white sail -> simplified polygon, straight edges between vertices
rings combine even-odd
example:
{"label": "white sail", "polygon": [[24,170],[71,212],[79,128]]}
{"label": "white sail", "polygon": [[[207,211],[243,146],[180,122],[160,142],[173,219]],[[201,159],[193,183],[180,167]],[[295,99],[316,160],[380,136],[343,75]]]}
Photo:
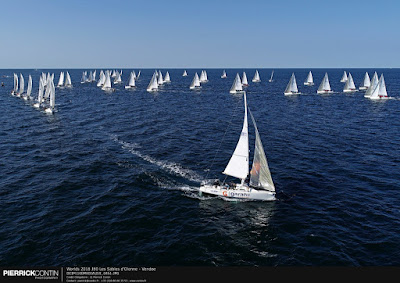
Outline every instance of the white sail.
{"label": "white sail", "polygon": [[50,84],[51,84],[50,87],[51,91],[50,92],[50,97],[49,104],[51,109],[54,109],[55,105],[55,87],[53,81],[51,81]]}
{"label": "white sail", "polygon": [[20,85],[19,94],[22,94],[24,91],[24,78],[22,74],[20,74],[20,78],[19,83]]}
{"label": "white sail", "polygon": [[105,75],[103,71],[104,70],[101,70],[99,75],[99,79],[97,83],[97,87],[99,87],[103,86],[103,85],[105,81]]}
{"label": "white sail", "polygon": [[368,72],[366,72],[362,83],[359,88],[359,90],[365,90],[369,88],[371,84],[370,78]]}
{"label": "white sail", "polygon": [[205,77],[204,70],[202,70],[200,76],[199,80],[200,78],[200,82],[205,82]]}
{"label": "white sail", "polygon": [[18,88],[18,77],[16,73],[14,73],[14,90],[13,88],[14,92],[17,92]]}
{"label": "white sail", "polygon": [[96,81],[96,70],[94,70],[92,74],[92,81]]}
{"label": "white sail", "polygon": [[251,111],[249,111],[255,130],[255,145],[253,162],[251,171],[250,172],[250,185],[256,187],[265,189],[271,191],[275,192],[275,188],[269,168],[267,160],[261,140],[256,123]]}
{"label": "white sail", "polygon": [[328,75],[329,74],[325,73],[324,77],[317,91],[317,93],[330,93],[332,92],[329,81]]}
{"label": "white sail", "polygon": [[82,74],[81,83],[83,83],[87,82],[87,73],[85,70]]}
{"label": "white sail", "polygon": [[64,84],[65,87],[72,87],[72,83],[70,75],[68,71],[66,72],[66,76]]}
{"label": "white sail", "polygon": [[274,69],[271,74],[271,76],[269,80],[269,82],[273,82]]}
{"label": "white sail", "polygon": [[243,125],[240,137],[234,152],[230,160],[223,173],[224,174],[238,178],[243,181],[248,176],[249,172],[249,146],[248,131],[247,108],[246,93],[244,93],[244,100],[245,112]]}
{"label": "white sail", "polygon": [[200,84],[200,80],[198,75],[197,72],[196,72],[192,81],[191,86],[190,84],[190,89],[200,88],[198,87],[202,86]]}
{"label": "white sail", "polygon": [[371,96],[372,93],[375,89],[378,84],[379,81],[377,73],[375,72],[373,76],[371,81],[370,86],[367,90],[364,96],[364,97],[368,97]]}
{"label": "white sail", "polygon": [[234,94],[235,93],[242,92],[243,90],[242,83],[239,75],[237,72],[237,74],[230,90],[230,93]]}
{"label": "white sail", "polygon": [[185,69],[182,75],[183,76],[187,76],[187,73]]}
{"label": "white sail", "polygon": [[346,71],[344,71],[343,75],[340,82],[346,82],[348,79]]}
{"label": "white sail", "polygon": [[169,73],[167,70],[164,80],[164,82],[169,83],[171,82]]}
{"label": "white sail", "polygon": [[108,90],[112,88],[110,73],[110,72],[107,71],[105,75],[105,79],[104,83],[102,87],[102,90]]}
{"label": "white sail", "polygon": [[30,99],[30,95],[32,90],[32,79],[31,75],[29,75],[28,82],[27,92],[26,96],[29,100]]}
{"label": "white sail", "polygon": [[64,72],[61,72],[60,75],[59,80],[57,84],[58,88],[59,87],[64,85]]}
{"label": "white sail", "polygon": [[87,79],[87,82],[92,82],[92,79],[93,75],[92,71],[90,71]]}
{"label": "white sail", "polygon": [[50,97],[51,91],[51,76],[48,76],[48,78],[46,82],[46,87],[44,95],[44,100],[46,100]]}
{"label": "white sail", "polygon": [[122,82],[121,74],[117,71],[116,70],[116,75],[114,80],[114,84],[117,84]]}
{"label": "white sail", "polygon": [[288,84],[284,92],[285,95],[296,94],[300,93],[298,91],[296,80],[293,72],[292,75]]}
{"label": "white sail", "polygon": [[261,82],[260,77],[257,69],[255,73],[255,74],[252,80],[252,82]]}
{"label": "white sail", "polygon": [[225,70],[223,70],[223,72],[221,76],[221,78],[227,78],[227,75]]}
{"label": "white sail", "polygon": [[158,85],[157,81],[156,72],[155,72],[152,77],[150,82],[147,88],[147,91],[151,92],[152,91],[157,91],[158,89]]}
{"label": "white sail", "polygon": [[[371,93],[371,95],[367,97],[371,99],[378,99],[387,98],[388,96],[387,94],[385,82],[383,74],[382,74],[378,82]],[[372,85],[371,86],[372,88]]]}
{"label": "white sail", "polygon": [[138,80],[141,74],[141,70],[140,69],[136,77],[136,80]]}
{"label": "white sail", "polygon": [[248,82],[247,77],[245,72],[243,72],[242,79],[241,81],[243,86],[248,86]]}
{"label": "white sail", "polygon": [[310,70],[309,73],[307,77],[305,83],[304,81],[304,85],[306,85],[310,86],[314,85],[312,73]]}
{"label": "white sail", "polygon": [[164,82],[162,74],[160,70],[158,72],[158,76],[157,81],[158,85],[160,85],[164,84]]}
{"label": "white sail", "polygon": [[111,77],[114,78],[118,75],[116,75],[116,71],[115,68],[112,72]]}
{"label": "white sail", "polygon": [[40,105],[43,101],[43,100],[44,84],[42,79],[39,80],[39,86],[38,97],[37,101],[38,99],[38,103],[39,105],[37,106],[41,106]]}
{"label": "white sail", "polygon": [[135,77],[134,72],[131,72],[130,74],[129,81],[127,86],[124,87],[127,88],[135,87]]}

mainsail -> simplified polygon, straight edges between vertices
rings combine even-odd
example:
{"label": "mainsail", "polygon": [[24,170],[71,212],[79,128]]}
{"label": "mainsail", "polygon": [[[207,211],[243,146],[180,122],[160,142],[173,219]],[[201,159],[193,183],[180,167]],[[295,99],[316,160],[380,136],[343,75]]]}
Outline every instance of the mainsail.
{"label": "mainsail", "polygon": [[242,81],[241,81],[243,86],[248,86],[248,82],[247,77],[245,72],[244,71],[242,77]]}
{"label": "mainsail", "polygon": [[366,72],[362,83],[360,87],[359,88],[360,90],[364,89],[368,89],[370,87],[371,83],[370,78],[368,72]]}
{"label": "mainsail", "polygon": [[26,95],[30,100],[30,96],[32,89],[32,78],[30,74],[28,80],[27,95]]}
{"label": "mainsail", "polygon": [[314,84],[313,82],[313,78],[312,73],[310,70],[309,73],[307,77],[305,82],[303,83],[306,85],[312,85]]}
{"label": "mainsail", "polygon": [[24,91],[24,78],[22,74],[20,74],[20,85],[19,94],[22,94]]}
{"label": "mainsail", "polygon": [[68,71],[67,70],[66,75],[64,86],[69,87],[73,86],[72,85],[71,79]]}

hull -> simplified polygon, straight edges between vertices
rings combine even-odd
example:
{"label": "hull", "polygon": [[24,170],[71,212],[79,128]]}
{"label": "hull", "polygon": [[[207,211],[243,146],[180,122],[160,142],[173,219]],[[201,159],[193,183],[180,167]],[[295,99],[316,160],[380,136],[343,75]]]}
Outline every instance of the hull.
{"label": "hull", "polygon": [[45,111],[46,114],[53,114],[53,110],[50,108],[46,108]]}
{"label": "hull", "polygon": [[125,89],[135,88],[135,86],[131,86],[127,85],[129,86],[125,86]]}
{"label": "hull", "polygon": [[227,78],[227,76],[221,76],[221,78]]}
{"label": "hull", "polygon": [[359,91],[356,89],[351,89],[349,90],[345,90],[342,92],[347,93],[351,93]]}
{"label": "hull", "polygon": [[359,90],[367,90],[369,88],[367,87],[359,87]]}
{"label": "hull", "polygon": [[36,108],[40,108],[40,104],[38,103],[36,103],[32,105],[34,106],[32,107]]}
{"label": "hull", "polygon": [[348,80],[342,80],[340,82],[344,83]]}
{"label": "hull", "polygon": [[324,90],[322,91],[317,91],[317,94],[331,94],[334,92],[330,90],[331,91]]}
{"label": "hull", "polygon": [[314,84],[315,83],[311,83],[305,82],[304,85],[309,86],[313,86]]}
{"label": "hull", "polygon": [[269,80],[270,83],[274,81],[273,80]]}
{"label": "hull", "polygon": [[243,94],[244,93],[243,89],[242,91],[230,91],[231,94]]}
{"label": "hull", "polygon": [[299,92],[286,92],[288,93],[284,93],[284,95],[293,95],[302,94]]}
{"label": "hull", "polygon": [[159,90],[157,89],[153,89],[155,88],[151,89],[147,89],[148,92],[155,92]]}
{"label": "hull", "polygon": [[269,201],[276,200],[275,196],[275,192],[272,192],[263,190],[259,190],[252,188],[247,187],[249,186],[237,184],[236,188],[232,189],[225,186],[213,185],[206,185],[200,186],[200,192],[203,193],[233,199],[250,200]]}
{"label": "hull", "polygon": [[201,86],[197,86],[193,87],[190,87],[191,90],[200,90],[201,88]]}
{"label": "hull", "polygon": [[252,82],[261,82],[261,80],[252,80]]}
{"label": "hull", "polygon": [[390,98],[387,96],[381,96],[375,97],[367,96],[363,96],[372,100],[386,100]]}

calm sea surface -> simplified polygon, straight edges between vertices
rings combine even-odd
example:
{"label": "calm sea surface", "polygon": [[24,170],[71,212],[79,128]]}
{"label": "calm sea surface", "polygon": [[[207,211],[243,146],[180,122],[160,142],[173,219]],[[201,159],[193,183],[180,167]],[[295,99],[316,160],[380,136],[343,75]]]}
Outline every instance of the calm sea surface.
{"label": "calm sea surface", "polygon": [[[243,121],[243,97],[228,94],[235,74],[244,70],[227,69],[228,79],[220,79],[221,69],[207,69],[209,81],[198,91],[190,91],[189,86],[195,71],[200,74],[201,70],[188,69],[188,77],[181,77],[183,70],[169,70],[172,82],[163,86],[154,95],[145,91],[154,70],[144,69],[135,90],[124,90],[130,70],[123,70],[123,82],[114,93],[108,94],[96,87],[96,83],[79,83],[83,70],[69,70],[74,88],[56,90],[56,114],[48,115],[35,109],[23,100],[9,95],[13,82],[12,72],[23,73],[26,83],[29,73],[33,78],[33,97],[37,96],[40,72],[54,72],[56,84],[61,70],[0,70],[0,80],[6,84],[0,90],[0,266],[30,265],[65,266],[77,265],[108,266],[219,266],[336,265],[345,266],[400,265],[400,69],[379,69],[378,74],[384,73],[388,94],[396,99],[385,101],[371,101],[363,97],[363,93],[343,94],[342,69],[313,69],[315,87],[302,86],[309,69],[276,69],[273,83],[267,83],[272,69],[259,69],[262,83],[251,83],[255,69],[245,69],[250,85],[247,89],[248,103],[257,122],[279,200],[272,202],[233,202],[218,198],[200,197],[197,190],[201,182],[207,179],[224,178],[222,174],[239,137]],[[295,75],[302,95],[287,97],[282,94],[293,71]],[[329,95],[316,95],[316,89],[327,71],[332,88],[337,93]],[[372,78],[375,69],[349,69],[358,88],[367,70]],[[254,142],[254,128],[250,126],[250,148],[252,157]]]}

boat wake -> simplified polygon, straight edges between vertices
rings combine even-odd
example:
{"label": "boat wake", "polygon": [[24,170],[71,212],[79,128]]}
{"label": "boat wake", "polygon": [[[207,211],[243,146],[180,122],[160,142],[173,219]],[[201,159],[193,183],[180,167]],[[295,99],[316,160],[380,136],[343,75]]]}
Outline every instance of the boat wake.
{"label": "boat wake", "polygon": [[148,155],[144,154],[138,150],[141,146],[139,144],[135,143],[126,142],[121,140],[115,135],[111,135],[111,139],[116,142],[120,144],[123,149],[127,150],[134,155],[150,163],[155,165],[168,172],[173,174],[184,178],[190,181],[201,183],[204,179],[202,177],[192,170],[184,168],[179,164],[177,163],[162,160],[158,160]]}

